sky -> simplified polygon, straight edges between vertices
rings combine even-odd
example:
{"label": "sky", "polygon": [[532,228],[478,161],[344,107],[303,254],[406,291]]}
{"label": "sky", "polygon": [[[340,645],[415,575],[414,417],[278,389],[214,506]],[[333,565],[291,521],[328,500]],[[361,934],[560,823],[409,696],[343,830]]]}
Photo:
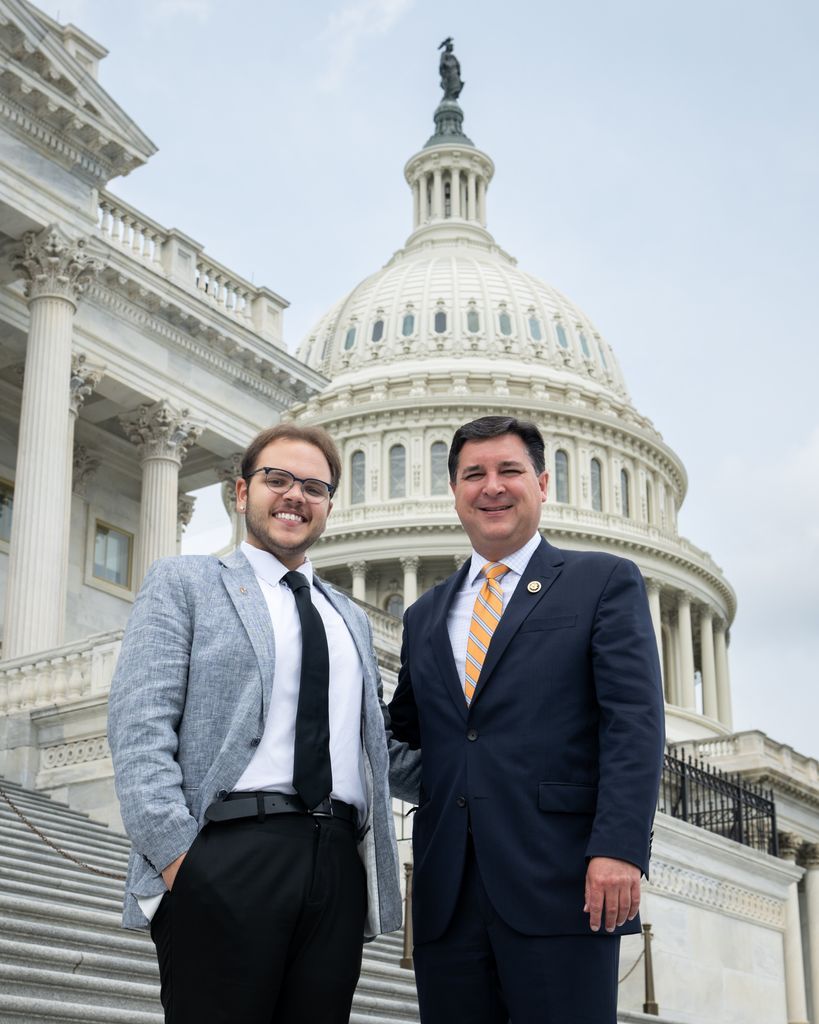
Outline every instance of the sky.
{"label": "sky", "polygon": [[[721,565],[739,598],[730,651],[735,729],[757,729],[809,756],[819,756],[819,642],[819,346],[816,327],[819,272],[819,6],[812,0],[617,0],[539,0],[434,0],[235,0],[229,6],[212,0],[60,0],[39,5],[54,18],[75,24],[109,49],[99,81],[160,149],[146,166],[111,184],[111,190],[166,227],[177,227],[203,244],[211,257],[289,299],[284,335],[292,350],[322,313],[401,248],[411,228],[411,194],[403,179],[403,164],[432,134],[432,113],[439,99],[437,45],[451,34],[462,66],[464,130],[497,165],[487,201],[489,229],[525,270],[551,283],[585,311],[618,355],[635,407],[650,418],[688,468],[689,491],[680,514],[680,531]],[[217,503],[203,500],[188,531],[186,546],[209,545],[225,528],[212,519]]]}

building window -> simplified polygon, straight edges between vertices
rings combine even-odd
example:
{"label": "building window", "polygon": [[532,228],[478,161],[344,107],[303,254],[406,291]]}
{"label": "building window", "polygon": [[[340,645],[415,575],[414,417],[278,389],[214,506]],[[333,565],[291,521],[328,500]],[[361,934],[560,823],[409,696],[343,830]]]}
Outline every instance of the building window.
{"label": "building window", "polygon": [[130,589],[133,535],[96,519],[95,528],[94,545],[93,574],[95,578]]}
{"label": "building window", "polygon": [[600,461],[596,458],[592,458],[590,466],[591,476],[591,492],[592,508],[597,511],[602,511],[602,469]]}
{"label": "building window", "polygon": [[480,328],[480,320],[479,315],[476,309],[470,308],[467,313],[467,331],[470,333],[475,334],[479,332]]}
{"label": "building window", "polygon": [[579,338],[583,355],[588,359],[592,359],[591,351],[587,340],[585,335],[583,331],[579,331]]}
{"label": "building window", "polygon": [[396,617],[400,617],[403,615],[404,605],[403,596],[396,593],[388,596],[385,602],[385,610],[390,614]]}
{"label": "building window", "polygon": [[403,498],[406,494],[406,452],[403,445],[398,444],[392,446],[389,451],[389,498]]}
{"label": "building window", "polygon": [[347,350],[351,349],[354,345],[356,340],[356,326],[351,326],[346,333],[344,344],[344,349]]}
{"label": "building window", "polygon": [[630,480],[628,470],[622,469],[620,474],[621,494],[621,504],[623,517],[630,518],[631,513],[630,504]]}
{"label": "building window", "polygon": [[555,478],[556,500],[561,503],[569,503],[569,461],[567,452],[563,450],[558,450],[555,454]]}
{"label": "building window", "polygon": [[13,497],[14,489],[13,485],[10,481],[0,480],[0,542],[10,542],[11,533],[13,506]]}
{"label": "building window", "polygon": [[538,318],[532,315],[528,320],[531,339],[537,342],[542,341],[542,332],[540,322]]}
{"label": "building window", "polygon": [[645,481],[645,513],[647,522],[651,524],[653,515],[652,501],[651,484],[647,478]]}
{"label": "building window", "polygon": [[434,320],[434,331],[438,334],[445,334],[447,327],[447,317],[446,312],[440,310],[435,313]]}
{"label": "building window", "polygon": [[451,217],[451,185],[449,181],[444,184],[444,217],[447,218]]}
{"label": "building window", "polygon": [[430,454],[431,476],[431,494],[436,495],[446,495],[448,490],[448,469],[447,465],[448,453],[447,445],[443,442],[434,442],[431,447]]}
{"label": "building window", "polygon": [[414,331],[415,318],[413,313],[408,312],[403,316],[402,333],[404,337],[410,337]]}
{"label": "building window", "polygon": [[366,499],[366,465],[364,452],[359,450],[353,453],[351,460],[351,504],[357,504],[364,503]]}
{"label": "building window", "polygon": [[598,349],[603,367],[604,369],[608,369],[608,366],[603,345],[601,341],[598,338]]}
{"label": "building window", "polygon": [[568,349],[569,344],[565,329],[561,323],[556,323],[556,331],[558,342],[563,349]]}
{"label": "building window", "polygon": [[373,325],[371,339],[374,344],[382,340],[384,331],[384,323],[383,319],[377,319]]}
{"label": "building window", "polygon": [[499,316],[499,328],[501,334],[508,337],[512,334],[512,324],[510,315],[504,309]]}

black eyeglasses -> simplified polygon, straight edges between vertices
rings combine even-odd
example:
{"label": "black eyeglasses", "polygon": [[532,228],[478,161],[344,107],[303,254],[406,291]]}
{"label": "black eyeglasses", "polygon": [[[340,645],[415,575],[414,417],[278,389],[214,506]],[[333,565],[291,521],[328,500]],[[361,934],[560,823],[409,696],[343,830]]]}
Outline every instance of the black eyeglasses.
{"label": "black eyeglasses", "polygon": [[336,487],[316,478],[300,478],[286,470],[270,467],[261,467],[246,476],[248,483],[251,477],[259,473],[264,473],[264,481],[268,488],[275,493],[280,494],[286,493],[297,483],[301,485],[301,490],[305,499],[312,503],[319,503],[332,497]]}

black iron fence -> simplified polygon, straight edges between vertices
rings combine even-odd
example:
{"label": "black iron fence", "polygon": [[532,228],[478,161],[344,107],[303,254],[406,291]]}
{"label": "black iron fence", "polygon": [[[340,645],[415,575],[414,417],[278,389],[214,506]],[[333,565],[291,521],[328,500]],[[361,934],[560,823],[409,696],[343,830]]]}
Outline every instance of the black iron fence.
{"label": "black iron fence", "polygon": [[684,748],[678,748],[675,753],[666,753],[657,810],[745,845],[776,856],[778,852],[775,806],[773,792],[751,784],[737,775],[730,775],[685,755]]}

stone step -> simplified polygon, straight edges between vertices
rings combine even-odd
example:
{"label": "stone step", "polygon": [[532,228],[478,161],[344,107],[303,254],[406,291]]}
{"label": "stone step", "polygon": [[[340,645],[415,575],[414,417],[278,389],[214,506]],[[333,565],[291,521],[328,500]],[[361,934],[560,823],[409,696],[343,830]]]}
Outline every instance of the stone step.
{"label": "stone step", "polygon": [[10,995],[0,992],[0,1023],[5,1024],[46,1024],[53,1021],[62,1024],[164,1024],[164,1015],[160,1012],[150,1012],[71,1002],[53,1002],[47,999]]}
{"label": "stone step", "polygon": [[[47,839],[59,846],[66,842],[90,851],[96,851],[97,855],[109,855],[116,861],[127,861],[129,846],[118,841],[112,842],[113,837],[109,834],[98,834],[73,825],[56,821],[45,815],[30,813],[25,816],[29,822],[42,832]],[[10,829],[22,836],[30,836],[42,843],[43,839],[7,809],[4,814],[0,805],[0,827],[5,831]]]}
{"label": "stone step", "polygon": [[117,978],[112,978],[74,973],[64,970],[45,967],[0,963],[0,991],[7,995],[15,995],[36,1000],[42,999],[55,1001],[80,1002],[84,1004],[152,1012],[157,1008],[159,988],[157,983],[147,983]]}
{"label": "stone step", "polygon": [[65,971],[73,974],[115,978],[127,977],[134,981],[141,981],[147,984],[158,984],[159,974],[152,943],[148,951],[150,957],[134,957],[126,950],[108,953],[99,953],[83,949],[64,948],[59,945],[5,937],[0,939],[0,963],[26,965]]}
{"label": "stone step", "polygon": [[33,883],[44,880],[58,890],[67,889],[94,895],[122,900],[122,883],[99,876],[60,858],[60,862],[54,863],[31,854],[24,857],[0,846],[0,877],[5,877],[29,880]]}
{"label": "stone step", "polygon": [[74,838],[49,836],[47,837],[70,856],[65,857],[27,829],[10,827],[7,823],[0,823],[0,849],[7,853],[13,849],[21,855],[49,856],[54,858],[54,863],[69,864],[79,867],[70,857],[97,868],[106,873],[95,877],[106,877],[110,873],[119,877],[110,880],[117,881],[124,875],[128,859],[120,854],[113,856],[105,851],[101,851],[89,843],[77,842]]}
{"label": "stone step", "polygon": [[[4,790],[11,801],[25,816],[34,819],[35,815],[45,816],[63,828],[75,827],[90,835],[96,834],[114,846],[119,845],[126,849],[130,843],[124,834],[101,822],[95,821],[86,814],[75,810],[42,794],[14,788],[6,780],[0,780],[0,787]],[[18,821],[20,820],[6,801],[0,795],[0,812],[12,815]]]}
{"label": "stone step", "polygon": [[73,891],[69,888],[46,884],[43,880],[29,881],[19,881],[4,872],[0,872],[0,892],[51,902],[58,898],[65,906],[78,907],[87,907],[98,910],[109,910],[116,913],[121,909],[121,899],[114,897],[102,897]]}

